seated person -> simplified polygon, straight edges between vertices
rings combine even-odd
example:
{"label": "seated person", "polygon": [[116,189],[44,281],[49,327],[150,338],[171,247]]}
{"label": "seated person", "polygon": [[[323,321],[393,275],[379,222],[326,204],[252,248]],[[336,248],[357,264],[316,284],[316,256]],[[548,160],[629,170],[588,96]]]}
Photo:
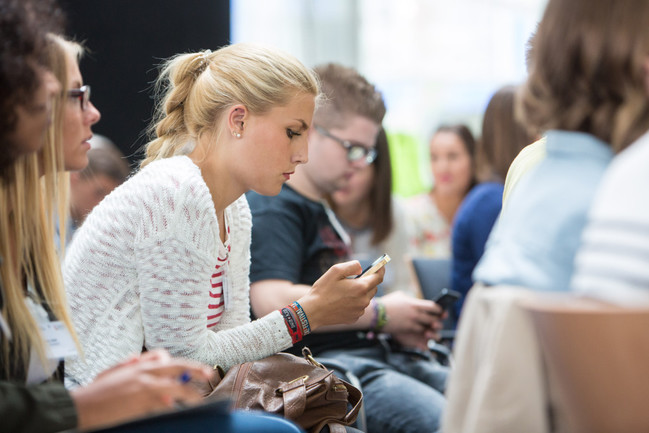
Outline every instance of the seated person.
{"label": "seated person", "polygon": [[[644,56],[638,50],[644,42],[643,35],[636,30],[640,28],[638,12],[602,0],[600,7],[615,8],[616,14],[605,13],[591,14],[594,5],[587,1],[572,2],[564,7],[561,2],[550,1],[532,44],[530,74],[519,95],[523,122],[537,133],[546,132],[546,158],[523,177],[508,198],[507,206],[491,234],[484,254],[474,272],[474,281],[489,285],[518,285],[541,291],[568,291],[574,270],[574,261],[595,191],[614,154],[624,149],[646,131],[649,120],[649,102],[646,97]],[[612,37],[625,43],[613,48]],[[597,32],[583,32],[581,27],[596,28]],[[578,64],[573,61],[577,58],[582,59]]]}
{"label": "seated person", "polygon": [[501,210],[505,176],[512,162],[521,150],[533,140],[522,125],[516,122],[514,114],[514,98],[517,86],[505,86],[497,91],[491,98],[483,116],[482,134],[477,143],[476,159],[479,184],[474,187],[465,198],[457,212],[453,225],[452,236],[452,256],[451,288],[464,296],[456,305],[455,316],[459,318],[464,298],[473,284],[472,273],[483,253],[486,241]]}
{"label": "seated person", "polygon": [[155,137],[146,147],[146,157],[137,173],[107,196],[87,217],[66,254],[63,272],[74,321],[85,356],[66,365],[66,384],[73,388],[88,383],[103,369],[144,348],[166,348],[170,353],[227,369],[234,365],[266,357],[295,345],[310,328],[295,325],[299,314],[307,319],[312,331],[322,326],[355,321],[365,311],[382,277],[382,273],[358,279],[346,279],[361,272],[358,262],[336,264],[303,295],[251,323],[250,317],[249,286],[251,215],[244,193],[251,189],[267,195],[276,195],[298,165],[307,160],[306,132],[310,128],[319,87],[315,74],[293,57],[279,51],[246,44],[235,44],[218,50],[176,55],[165,64],[159,83],[164,90],[154,126]]}
{"label": "seated person", "polygon": [[384,253],[388,253],[392,259],[392,264],[386,267],[384,280],[379,288],[381,295],[401,290],[415,296],[421,296],[418,292],[407,262],[409,252],[409,237],[401,202],[392,193],[392,172],[388,142],[385,130],[381,129],[377,137],[375,149],[376,156],[372,162],[353,172],[347,185],[330,194],[328,201],[336,216],[350,238],[352,256],[368,264]]}
{"label": "seated person", "polygon": [[70,216],[66,230],[66,244],[69,245],[75,231],[84,221],[86,217],[97,204],[114,189],[126,180],[130,171],[128,163],[117,147],[91,147],[87,154],[88,158],[88,164],[82,171],[70,173]]}
{"label": "seated person", "polygon": [[[352,176],[374,160],[376,143],[385,109],[380,92],[355,70],[334,63],[316,67],[326,97],[324,102],[317,106],[309,136],[308,163],[297,168],[277,197],[266,197],[253,193],[248,194],[253,217],[251,284],[251,302],[255,316],[262,317],[285,304],[305,295],[323,272],[331,265],[348,259],[351,254],[346,233],[325,201],[325,197],[346,186]],[[376,432],[417,432],[438,430],[445,401],[443,394],[448,370],[430,359],[427,343],[441,327],[441,310],[434,302],[415,298],[402,292],[395,292],[374,300],[359,319],[309,335],[302,341],[318,356],[332,359],[359,378],[362,385],[368,430]]]}
{"label": "seated person", "polygon": [[475,163],[475,140],[468,127],[462,124],[444,125],[438,128],[430,140],[429,147],[433,184],[432,189],[404,200],[407,222],[410,228],[412,248],[416,256],[436,258],[451,258],[452,224],[459,206],[476,182]]}

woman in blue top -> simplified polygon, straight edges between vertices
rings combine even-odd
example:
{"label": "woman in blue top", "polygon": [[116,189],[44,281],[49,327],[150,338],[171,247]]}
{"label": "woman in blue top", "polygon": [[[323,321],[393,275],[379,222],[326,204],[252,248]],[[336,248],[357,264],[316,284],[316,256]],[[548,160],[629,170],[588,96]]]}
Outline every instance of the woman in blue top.
{"label": "woman in blue top", "polygon": [[[454,221],[452,233],[452,253],[453,257],[451,279],[452,289],[466,295],[473,284],[472,273],[483,253],[488,236],[501,210],[504,182],[509,166],[520,151],[533,140],[522,125],[515,120],[514,111],[514,98],[517,87],[509,85],[501,88],[491,98],[484,114],[482,128],[482,137],[477,141],[476,154],[477,177],[481,182],[468,193],[459,208]],[[455,314],[459,317],[464,297],[457,303]]]}

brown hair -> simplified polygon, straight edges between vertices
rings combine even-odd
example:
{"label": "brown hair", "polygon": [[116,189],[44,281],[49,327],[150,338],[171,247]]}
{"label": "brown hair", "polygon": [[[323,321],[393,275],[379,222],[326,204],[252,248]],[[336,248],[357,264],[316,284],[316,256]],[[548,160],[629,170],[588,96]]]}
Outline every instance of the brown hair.
{"label": "brown hair", "polygon": [[463,124],[443,124],[437,128],[433,136],[438,133],[443,132],[453,133],[460,138],[471,160],[471,180],[467,192],[476,185],[477,181],[476,172],[476,140],[468,127]]}
{"label": "brown hair", "polygon": [[343,127],[349,115],[358,115],[366,118],[380,125],[386,112],[386,108],[381,93],[361,75],[355,69],[332,63],[316,66],[314,69],[320,79],[324,98],[323,102],[317,107],[313,122],[327,128]]}
{"label": "brown hair", "polygon": [[484,114],[482,126],[482,137],[477,141],[476,156],[477,177],[481,181],[495,181],[504,182],[509,167],[514,159],[523,148],[534,140],[528,133],[525,127],[516,121],[514,114],[514,103],[517,86],[505,86],[497,91],[490,100]]}
{"label": "brown hair", "polygon": [[376,147],[377,156],[373,163],[374,175],[374,181],[370,190],[369,195],[371,213],[370,216],[370,225],[372,232],[372,236],[371,245],[377,245],[386,239],[392,231],[394,226],[392,207],[392,171],[387,134],[383,128],[381,128],[377,137],[376,143]]}
{"label": "brown hair", "polygon": [[557,129],[589,133],[609,144],[617,152],[625,148],[649,128],[649,100],[647,96],[645,63],[649,53],[649,2],[642,0],[550,0],[533,41],[530,74],[518,101],[522,122],[533,127],[536,134],[551,129]]}
{"label": "brown hair", "polygon": [[51,0],[28,1],[24,0],[0,0],[0,143],[2,147],[0,154],[0,173],[4,174],[4,169],[12,163],[19,153],[20,143],[11,142],[10,137],[16,126],[17,117],[14,110],[16,105],[27,105],[40,84],[36,68],[47,64],[46,34],[48,30],[57,30],[62,27],[63,15]]}

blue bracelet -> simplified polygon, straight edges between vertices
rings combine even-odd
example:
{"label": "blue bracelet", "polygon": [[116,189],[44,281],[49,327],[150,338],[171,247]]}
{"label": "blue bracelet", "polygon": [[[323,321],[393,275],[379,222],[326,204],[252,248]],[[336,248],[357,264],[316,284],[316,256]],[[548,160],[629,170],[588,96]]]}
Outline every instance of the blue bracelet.
{"label": "blue bracelet", "polygon": [[303,309],[300,304],[296,301],[295,301],[290,305],[295,312],[302,326],[303,335],[311,334],[311,330],[309,322],[307,317]]}

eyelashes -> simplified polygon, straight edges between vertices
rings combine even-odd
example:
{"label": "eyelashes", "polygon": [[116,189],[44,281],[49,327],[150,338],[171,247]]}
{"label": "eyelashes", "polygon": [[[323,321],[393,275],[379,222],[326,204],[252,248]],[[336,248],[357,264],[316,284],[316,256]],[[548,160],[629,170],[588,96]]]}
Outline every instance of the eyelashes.
{"label": "eyelashes", "polygon": [[303,135],[302,134],[297,132],[290,129],[287,129],[287,136],[291,139],[297,136]]}

